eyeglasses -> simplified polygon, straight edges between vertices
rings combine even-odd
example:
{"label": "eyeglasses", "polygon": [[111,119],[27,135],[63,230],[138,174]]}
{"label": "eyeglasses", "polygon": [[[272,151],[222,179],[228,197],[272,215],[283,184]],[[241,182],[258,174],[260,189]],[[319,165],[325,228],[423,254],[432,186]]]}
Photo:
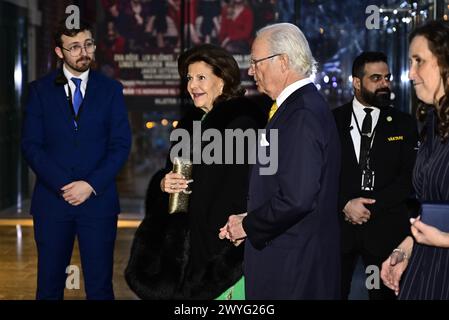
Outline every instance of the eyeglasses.
{"label": "eyeglasses", "polygon": [[282,55],[281,53],[277,53],[279,54],[275,54],[259,59],[250,59],[249,63],[251,68],[255,68],[257,64],[258,63],[263,61],[266,60],[273,58],[277,56]]}
{"label": "eyeglasses", "polygon": [[74,57],[80,56],[83,48],[85,49],[86,53],[92,53],[96,50],[96,46],[94,40],[86,40],[83,46],[78,44],[76,44],[67,49],[67,48],[62,47],[63,50],[69,51],[71,56]]}

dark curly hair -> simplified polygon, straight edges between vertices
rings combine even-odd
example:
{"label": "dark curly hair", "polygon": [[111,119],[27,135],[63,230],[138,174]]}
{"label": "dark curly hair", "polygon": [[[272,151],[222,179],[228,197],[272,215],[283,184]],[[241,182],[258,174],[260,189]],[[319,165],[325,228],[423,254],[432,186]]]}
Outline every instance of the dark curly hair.
{"label": "dark curly hair", "polygon": [[204,62],[212,68],[214,75],[222,79],[224,83],[222,94],[216,98],[213,104],[215,105],[220,102],[228,100],[232,98],[243,96],[245,92],[241,85],[240,70],[236,61],[232,55],[222,48],[211,44],[201,44],[203,45],[196,46],[182,53],[178,59],[178,71],[181,78],[185,83],[188,72],[189,65],[196,62]]}
{"label": "dark curly hair", "polygon": [[369,63],[382,62],[386,62],[384,63],[388,64],[388,60],[386,55],[383,52],[365,51],[355,58],[352,68],[352,77],[358,77],[356,78],[362,79],[365,74],[365,65]]}
{"label": "dark curly hair", "polygon": [[56,46],[62,48],[62,35],[64,35],[70,37],[74,37],[79,33],[85,31],[89,31],[93,34],[93,29],[89,22],[85,20],[80,20],[80,23],[79,28],[75,29],[68,29],[66,24],[66,20],[65,19],[61,20],[60,20],[58,24],[54,33],[54,42]]}
{"label": "dark curly hair", "polygon": [[[449,76],[449,26],[446,22],[440,21],[431,21],[415,29],[409,36],[409,42],[411,43],[416,36],[422,36],[426,38],[428,42],[429,49],[436,58],[439,67],[440,75],[443,81],[444,91],[444,95],[437,103],[439,107],[437,132],[443,142],[446,142],[449,136],[449,82],[448,84]],[[427,112],[433,107],[421,102],[417,109],[416,116],[419,121],[424,122],[427,117]]]}

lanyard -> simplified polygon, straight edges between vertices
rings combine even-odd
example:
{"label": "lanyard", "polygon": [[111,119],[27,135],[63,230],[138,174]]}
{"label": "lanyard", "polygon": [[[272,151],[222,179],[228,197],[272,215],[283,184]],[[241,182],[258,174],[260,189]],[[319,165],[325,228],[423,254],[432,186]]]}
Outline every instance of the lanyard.
{"label": "lanyard", "polygon": [[[367,136],[369,139],[369,144],[368,142],[369,147],[367,151],[366,158],[366,165],[369,170],[370,168],[369,164],[370,162],[370,157],[372,146],[373,141],[375,136],[378,122],[377,121],[376,125],[373,130],[372,133],[365,135],[363,134],[361,130],[356,116],[353,109],[352,110],[352,115],[355,121],[357,129],[360,135],[360,145],[362,144],[362,140],[364,136]],[[359,155],[359,162],[360,160],[360,153]]]}
{"label": "lanyard", "polygon": [[72,92],[69,83],[66,83],[67,87],[67,90],[66,97],[69,104],[70,110],[74,121],[75,129],[77,132],[79,125],[79,120],[83,105],[84,99],[80,106],[77,114],[75,114],[75,112],[72,99]]}
{"label": "lanyard", "polygon": [[[59,74],[56,76],[55,81],[55,85],[59,86],[63,86],[63,89],[66,96],[73,119],[74,123],[75,131],[79,130],[78,129],[78,124],[80,115],[83,108],[84,103],[84,99],[81,104],[77,114],[75,114],[75,112],[72,99],[72,92],[69,83],[62,70],[60,70]],[[67,87],[67,92],[66,90]]]}

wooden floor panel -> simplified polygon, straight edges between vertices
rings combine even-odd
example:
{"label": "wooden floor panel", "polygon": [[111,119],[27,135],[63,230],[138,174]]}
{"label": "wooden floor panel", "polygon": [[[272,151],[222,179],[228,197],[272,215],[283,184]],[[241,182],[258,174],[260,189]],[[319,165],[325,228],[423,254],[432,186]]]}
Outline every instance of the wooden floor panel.
{"label": "wooden floor panel", "polygon": [[[36,249],[33,236],[33,229],[30,222],[20,224],[6,223],[3,219],[4,224],[0,223],[0,299],[16,300],[29,299],[35,299],[36,279],[36,268],[37,262]],[[136,220],[131,223],[126,223],[125,226],[118,229],[115,249],[114,266],[114,277],[113,281],[116,299],[136,299],[136,296],[131,292],[126,283],[123,275],[129,256],[130,249],[136,226],[139,224]],[[78,290],[65,290],[65,299],[85,299],[84,287],[81,273],[81,288]],[[71,264],[76,265],[80,267],[80,261],[78,247],[75,243]]]}

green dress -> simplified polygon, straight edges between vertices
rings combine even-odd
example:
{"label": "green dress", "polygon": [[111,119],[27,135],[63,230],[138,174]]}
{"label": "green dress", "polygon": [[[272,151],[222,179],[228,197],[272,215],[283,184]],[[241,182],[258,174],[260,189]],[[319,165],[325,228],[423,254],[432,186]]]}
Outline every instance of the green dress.
{"label": "green dress", "polygon": [[244,277],[242,276],[236,283],[226,290],[218,297],[214,300],[245,300],[245,286]]}

